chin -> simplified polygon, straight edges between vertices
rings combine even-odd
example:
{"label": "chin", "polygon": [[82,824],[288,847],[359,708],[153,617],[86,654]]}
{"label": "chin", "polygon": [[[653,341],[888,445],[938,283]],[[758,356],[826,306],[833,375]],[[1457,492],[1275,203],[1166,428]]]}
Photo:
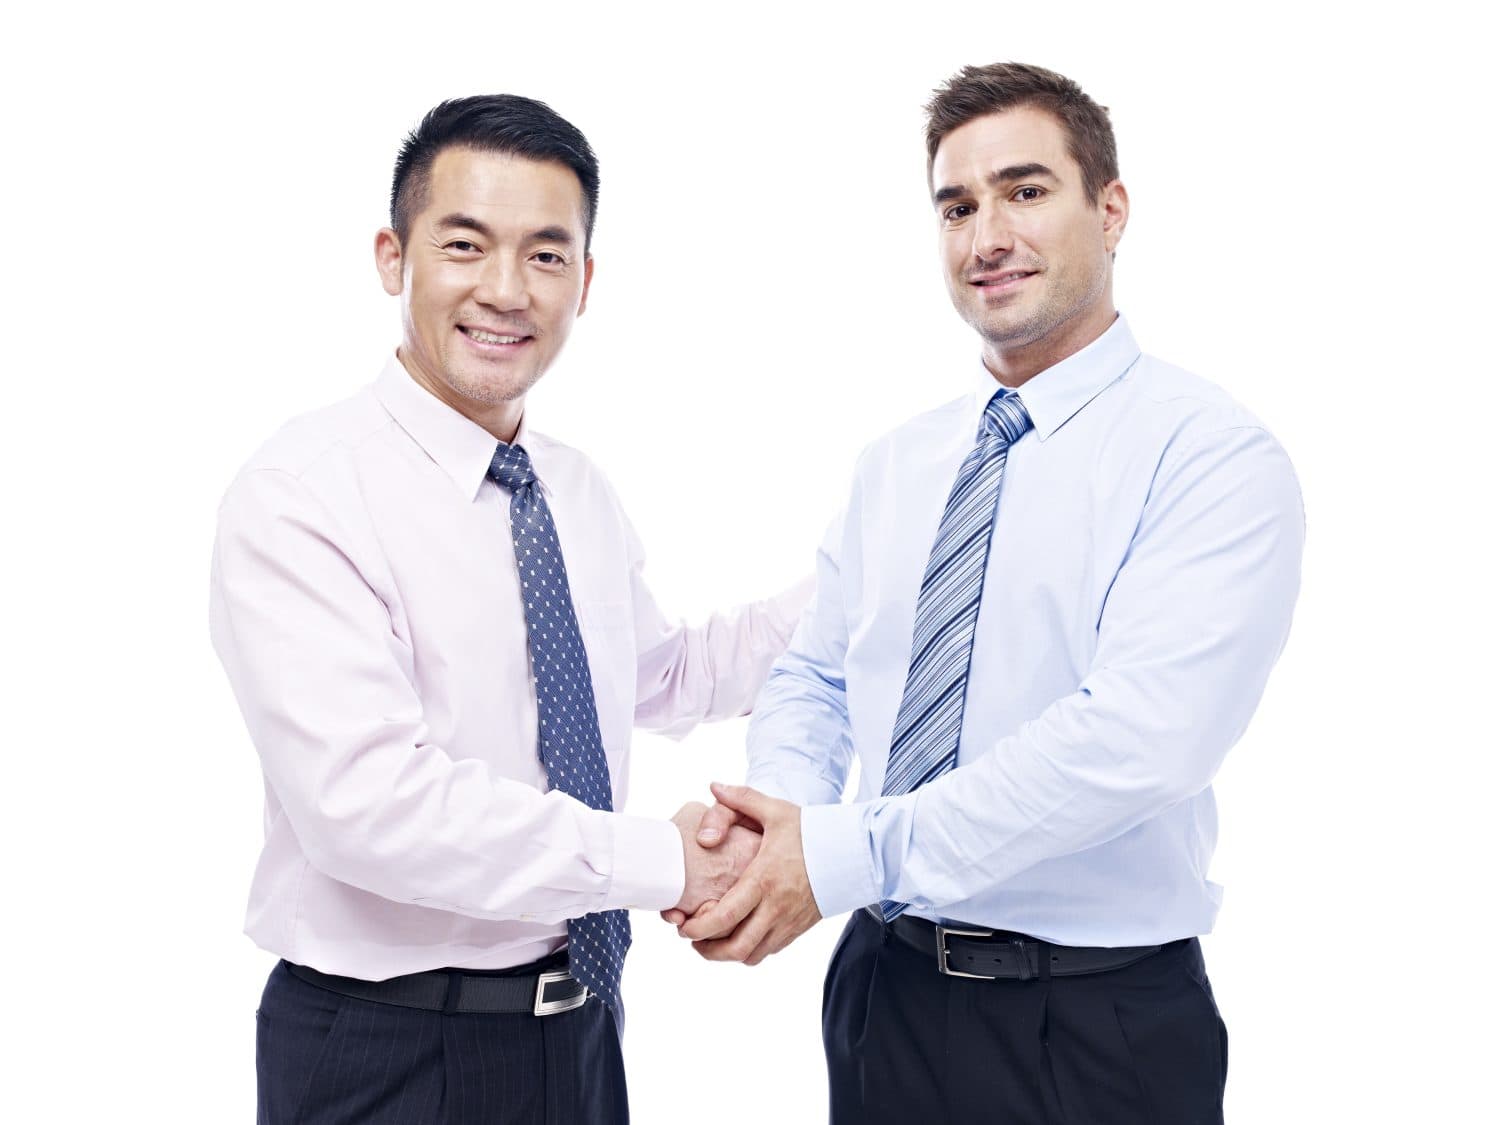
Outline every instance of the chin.
{"label": "chin", "polygon": [[449,384],[461,396],[475,403],[486,406],[497,406],[522,398],[537,379],[533,378],[479,374],[455,373],[449,377]]}
{"label": "chin", "polygon": [[523,398],[535,381],[519,384],[507,382],[488,386],[484,388],[484,395],[478,400],[489,406],[498,406],[517,401]]}
{"label": "chin", "polygon": [[972,322],[979,334],[988,341],[997,344],[1019,344],[1029,342],[1037,329],[1033,320],[1011,317],[997,317],[992,315],[981,315]]}

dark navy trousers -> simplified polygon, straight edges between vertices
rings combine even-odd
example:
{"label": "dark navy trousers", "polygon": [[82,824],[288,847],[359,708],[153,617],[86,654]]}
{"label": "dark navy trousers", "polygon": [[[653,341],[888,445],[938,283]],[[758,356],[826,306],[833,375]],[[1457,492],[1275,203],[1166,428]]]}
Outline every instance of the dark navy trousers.
{"label": "dark navy trousers", "polygon": [[574,1011],[551,1015],[431,1012],[345,997],[299,979],[280,962],[269,977],[257,1015],[258,1125],[624,1125],[629,1121],[620,1041],[610,1011],[594,996]]}
{"label": "dark navy trousers", "polygon": [[1178,941],[1127,967],[1084,976],[985,981],[940,975],[935,954],[921,952],[894,938],[864,911],[856,911],[835,949],[824,991],[824,1040],[828,1059],[832,1125],[960,1121],[988,1125],[1221,1125],[1228,1038],[1213,999],[1196,939]]}

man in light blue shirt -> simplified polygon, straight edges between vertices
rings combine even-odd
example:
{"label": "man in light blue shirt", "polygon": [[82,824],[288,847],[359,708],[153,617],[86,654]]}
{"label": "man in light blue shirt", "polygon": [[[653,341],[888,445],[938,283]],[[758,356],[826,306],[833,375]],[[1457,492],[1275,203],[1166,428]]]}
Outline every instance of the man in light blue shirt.
{"label": "man in light blue shirt", "polygon": [[[974,391],[879,438],[859,459],[848,503],[819,548],[817,597],[759,699],[750,731],[748,786],[722,788],[702,827],[705,844],[737,818],[764,828],[763,849],[734,891],[681,926],[707,958],[759,962],[824,917],[853,911],[830,968],[823,1012],[834,1122],[904,1121],[930,1114],[987,1121],[1219,1122],[1228,1043],[1206,979],[1196,937],[1211,930],[1221,892],[1206,876],[1217,830],[1211,779],[1248,723],[1287,635],[1297,589],[1304,525],[1298,485],[1285,453],[1259,421],[1212,384],[1142,353],[1111,297],[1112,264],[1129,213],[1107,114],[1068,79],[1037,67],[1005,64],[963,70],[928,105],[929,174],[950,297],[983,342]],[[856,800],[839,803],[854,759],[861,764]]]}

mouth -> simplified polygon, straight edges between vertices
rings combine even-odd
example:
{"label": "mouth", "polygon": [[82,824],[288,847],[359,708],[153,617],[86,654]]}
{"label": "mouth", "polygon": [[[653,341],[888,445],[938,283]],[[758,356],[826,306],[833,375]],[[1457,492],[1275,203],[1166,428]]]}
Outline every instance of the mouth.
{"label": "mouth", "polygon": [[483,352],[494,354],[502,354],[515,351],[531,342],[535,337],[528,334],[501,333],[463,324],[457,326],[458,331],[475,347]]}
{"label": "mouth", "polygon": [[988,295],[1001,295],[1013,291],[1030,278],[1036,275],[1038,271],[1020,270],[1005,270],[973,275],[968,279],[969,284]]}

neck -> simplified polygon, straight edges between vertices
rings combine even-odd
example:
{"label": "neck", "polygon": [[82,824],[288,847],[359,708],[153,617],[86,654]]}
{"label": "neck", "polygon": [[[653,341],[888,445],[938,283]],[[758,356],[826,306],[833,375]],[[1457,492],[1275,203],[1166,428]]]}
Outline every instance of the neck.
{"label": "neck", "polygon": [[1106,301],[1093,310],[1064,324],[1059,330],[1033,342],[1013,347],[987,341],[982,354],[984,364],[992,376],[1002,385],[1009,388],[1017,388],[1039,373],[1055,365],[1098,339],[1114,322],[1117,316],[1111,302]]}
{"label": "neck", "polygon": [[413,381],[444,404],[484,429],[498,440],[508,444],[513,443],[524,412],[524,397],[492,404],[481,403],[457,393],[446,381],[431,377],[419,363],[414,362],[403,344],[397,350],[397,357]]}

